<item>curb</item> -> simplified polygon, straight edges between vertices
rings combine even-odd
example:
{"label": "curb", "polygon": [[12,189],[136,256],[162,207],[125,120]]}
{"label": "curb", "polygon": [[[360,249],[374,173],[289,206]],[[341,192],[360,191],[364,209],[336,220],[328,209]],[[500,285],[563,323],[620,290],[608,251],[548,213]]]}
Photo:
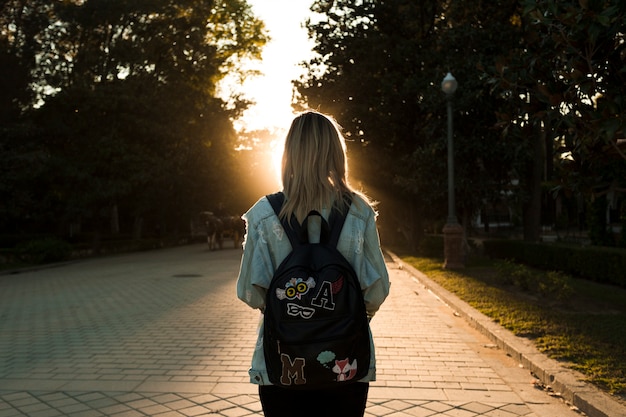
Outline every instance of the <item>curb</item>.
{"label": "curb", "polygon": [[395,253],[385,250],[394,262],[414,276],[417,280],[438,297],[456,313],[471,325],[485,335],[501,349],[533,374],[545,385],[549,386],[565,400],[583,412],[589,417],[613,417],[626,416],[626,406],[620,403],[605,393],[584,381],[584,374],[565,368],[557,361],[549,358],[538,350],[530,340],[520,338],[494,322],[488,317],[472,307],[459,298],[442,287],[420,271],[402,261]]}

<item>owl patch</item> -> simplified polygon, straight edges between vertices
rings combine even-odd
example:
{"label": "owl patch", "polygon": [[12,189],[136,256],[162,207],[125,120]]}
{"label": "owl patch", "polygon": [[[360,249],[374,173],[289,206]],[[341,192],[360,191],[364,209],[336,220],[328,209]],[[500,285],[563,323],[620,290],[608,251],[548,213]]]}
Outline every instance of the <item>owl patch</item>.
{"label": "owl patch", "polygon": [[285,299],[292,300],[296,299],[300,300],[302,296],[306,294],[310,289],[315,287],[316,284],[314,279],[310,276],[306,281],[302,278],[291,278],[285,285],[285,289],[277,288],[276,291],[276,295],[279,300],[283,300]]}

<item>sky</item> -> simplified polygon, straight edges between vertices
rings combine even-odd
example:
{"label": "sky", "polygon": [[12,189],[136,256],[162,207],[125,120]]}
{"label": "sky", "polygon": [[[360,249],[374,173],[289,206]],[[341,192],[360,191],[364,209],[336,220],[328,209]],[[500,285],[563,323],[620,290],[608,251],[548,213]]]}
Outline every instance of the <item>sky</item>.
{"label": "sky", "polygon": [[293,117],[291,106],[292,89],[291,80],[298,78],[304,69],[298,67],[298,63],[312,56],[312,41],[308,40],[306,30],[302,25],[309,13],[309,8],[313,0],[248,0],[256,16],[265,22],[271,41],[267,43],[263,51],[262,62],[257,63],[252,67],[261,71],[263,75],[246,81],[242,87],[242,91],[257,103],[244,114],[245,130],[280,129],[288,129]]}

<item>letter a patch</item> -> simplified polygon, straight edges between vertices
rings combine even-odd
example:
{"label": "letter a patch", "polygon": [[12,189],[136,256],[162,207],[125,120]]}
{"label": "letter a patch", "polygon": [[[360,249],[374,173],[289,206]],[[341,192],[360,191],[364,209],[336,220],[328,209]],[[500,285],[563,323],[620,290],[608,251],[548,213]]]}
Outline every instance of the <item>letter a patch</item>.
{"label": "letter a patch", "polygon": [[313,300],[312,300],[311,304],[317,307],[323,307],[323,308],[331,311],[335,309],[334,295],[338,293],[342,289],[343,285],[343,276],[340,275],[338,279],[334,282],[330,282],[326,281],[322,282],[321,286],[317,294]]}

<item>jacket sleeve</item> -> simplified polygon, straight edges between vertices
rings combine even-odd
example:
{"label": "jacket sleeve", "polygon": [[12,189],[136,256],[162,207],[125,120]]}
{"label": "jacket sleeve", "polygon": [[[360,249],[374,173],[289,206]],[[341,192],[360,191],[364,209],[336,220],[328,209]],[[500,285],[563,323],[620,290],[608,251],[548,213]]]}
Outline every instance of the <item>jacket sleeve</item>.
{"label": "jacket sleeve", "polygon": [[243,248],[243,252],[237,284],[237,294],[238,298],[253,308],[263,309],[265,305],[265,300],[266,290],[269,285],[273,272],[273,268],[269,248],[259,221],[254,217],[254,207],[242,216],[246,224],[246,233]]}
{"label": "jacket sleeve", "polygon": [[373,317],[389,294],[390,284],[388,272],[380,244],[380,239],[376,224],[376,213],[372,210],[371,214],[367,219],[363,237],[363,250],[366,272],[369,284],[363,290],[367,312],[369,317]]}

